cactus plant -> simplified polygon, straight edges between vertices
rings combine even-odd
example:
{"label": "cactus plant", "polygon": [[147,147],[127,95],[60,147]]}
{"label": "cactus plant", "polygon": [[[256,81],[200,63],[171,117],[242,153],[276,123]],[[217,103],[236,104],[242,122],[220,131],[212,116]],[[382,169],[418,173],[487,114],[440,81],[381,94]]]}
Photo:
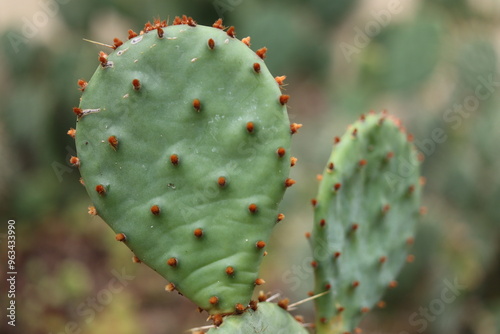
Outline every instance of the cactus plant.
{"label": "cactus plant", "polygon": [[78,118],[75,137],[78,157],[72,157],[72,163],[79,166],[82,178],[93,204],[92,211],[104,219],[116,233],[116,239],[125,243],[139,259],[170,281],[167,289],[178,291],[212,314],[234,312],[236,305],[247,305],[255,285],[263,282],[258,276],[258,269],[272,228],[280,218],[277,207],[287,187],[294,183],[289,179],[291,131],[286,109],[287,96],[280,92],[281,79],[275,81],[264,64],[265,48],[254,52],[249,47],[249,39],[237,40],[233,26],[224,31],[220,20],[212,27],[199,26],[191,17],[175,18],[173,26],[159,20],[146,25],[140,35],[129,31],[129,40],[123,43],[116,38],[112,54],[99,53],[100,65],[89,82],[79,82],[83,91],[80,106],[74,110]]}
{"label": "cactus plant", "polygon": [[420,189],[417,152],[397,120],[386,114],[369,114],[350,126],[343,138],[338,138],[324,171],[318,194],[314,202],[315,219],[311,238],[314,260],[312,264],[315,269],[315,293],[331,289],[331,293],[316,299],[317,315],[317,333],[344,333],[354,330],[362,315],[367,312],[379,301],[387,287],[396,287],[395,277],[407,258],[407,247],[413,243],[415,226],[419,212]]}
{"label": "cactus plant", "polygon": [[[289,97],[279,90],[285,77],[272,78],[263,61],[267,49],[250,50],[250,38],[236,39],[234,26],[226,29],[218,19],[212,27],[199,26],[191,17],[174,18],[173,26],[159,20],[147,24],[139,34],[129,30],[129,40],[124,43],[115,38],[112,54],[99,53],[100,65],[89,82],[77,82],[83,92],[79,107],[74,109],[78,126],[67,133],[76,139],[77,156],[69,161],[80,169],[82,180],[93,203],[88,212],[103,218],[116,233],[116,240],[125,243],[134,253],[133,262],[143,262],[167,279],[166,290],[179,292],[208,312],[215,326],[209,333],[265,333],[306,333],[306,329],[287,313],[287,300],[277,303],[250,301],[255,286],[265,283],[257,274],[273,225],[285,217],[276,211],[286,189],[295,183],[287,174],[297,160],[290,156],[290,138],[302,125],[289,123],[286,106]],[[313,202],[315,213],[313,232],[309,237],[313,249],[316,287],[317,333],[342,333],[352,331],[364,313],[379,301],[386,287],[395,285],[395,278],[406,258],[406,249],[413,241],[413,230],[418,214],[420,190],[417,153],[399,121],[385,113],[380,115],[371,113],[354,124],[336,144],[327,165],[317,198]]]}

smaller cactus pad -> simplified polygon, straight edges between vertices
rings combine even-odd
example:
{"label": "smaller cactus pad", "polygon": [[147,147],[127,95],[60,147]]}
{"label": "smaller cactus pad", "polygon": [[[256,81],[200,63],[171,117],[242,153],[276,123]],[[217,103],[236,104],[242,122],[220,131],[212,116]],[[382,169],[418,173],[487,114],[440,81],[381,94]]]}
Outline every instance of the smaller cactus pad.
{"label": "smaller cactus pad", "polygon": [[341,138],[336,138],[334,147],[323,174],[317,197],[313,200],[315,217],[313,231],[310,239],[314,260],[312,264],[315,272],[315,294],[331,288],[332,292],[315,300],[317,315],[316,327],[318,334],[352,333],[363,315],[379,302],[385,290],[396,285],[395,278],[407,258],[407,249],[413,241],[415,227],[419,214],[420,193],[418,153],[411,142],[411,137],[406,134],[399,121],[385,113],[380,114],[370,113],[349,127],[347,133]]}
{"label": "smaller cactus pad", "polygon": [[264,334],[308,334],[309,332],[289,313],[275,303],[265,302],[257,303],[257,310],[248,309],[243,315],[234,315],[226,317],[220,327],[210,329],[207,334],[253,334],[257,333]]}

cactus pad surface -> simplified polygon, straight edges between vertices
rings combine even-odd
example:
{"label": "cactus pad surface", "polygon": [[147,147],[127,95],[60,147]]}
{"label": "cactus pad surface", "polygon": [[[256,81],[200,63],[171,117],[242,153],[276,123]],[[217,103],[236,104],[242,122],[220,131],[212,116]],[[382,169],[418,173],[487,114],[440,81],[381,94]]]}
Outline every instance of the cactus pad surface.
{"label": "cactus pad surface", "polygon": [[347,133],[341,138],[337,138],[323,175],[314,207],[315,218],[313,231],[310,239],[314,258],[313,265],[315,273],[315,294],[331,289],[331,293],[316,299],[317,319],[316,323],[317,333],[353,333],[362,316],[378,303],[387,287],[396,287],[395,278],[407,258],[407,249],[413,241],[415,226],[419,215],[421,186],[419,182],[419,167],[418,154],[398,120],[385,113],[380,114],[370,113],[349,127]]}

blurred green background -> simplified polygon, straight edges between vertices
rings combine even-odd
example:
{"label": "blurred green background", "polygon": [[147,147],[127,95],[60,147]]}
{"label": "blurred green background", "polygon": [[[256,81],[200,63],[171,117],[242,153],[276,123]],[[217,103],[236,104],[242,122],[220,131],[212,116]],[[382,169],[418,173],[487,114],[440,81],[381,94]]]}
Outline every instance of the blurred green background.
{"label": "blurred green background", "polygon": [[[147,20],[187,14],[206,26],[222,16],[227,25],[235,25],[238,38],[252,36],[252,48],[269,47],[267,63],[273,75],[288,75],[286,93],[291,95],[289,111],[292,122],[305,124],[293,142],[293,153],[300,160],[291,175],[298,182],[286,195],[281,209],[288,218],[277,227],[261,272],[268,291],[278,292],[294,301],[304,298],[311,288],[310,253],[303,234],[310,229],[312,210],[308,204],[317,190],[316,174],[321,173],[335,136],[342,134],[348,124],[365,111],[386,109],[401,118],[426,158],[422,169],[427,181],[424,198],[428,213],[422,218],[414,249],[415,261],[403,270],[398,287],[385,295],[386,309],[369,312],[361,326],[365,333],[482,333],[500,333],[500,150],[500,78],[498,64],[500,49],[500,3],[496,0],[256,0],[176,1],[86,0],[27,0],[3,5],[0,20],[0,208],[2,223],[1,281],[5,282],[5,236],[7,219],[16,219],[17,243],[17,327],[8,327],[4,316],[6,292],[2,282],[0,333],[91,333],[156,334],[177,333],[205,324],[206,314],[198,314],[194,305],[180,296],[162,291],[166,282],[146,266],[132,263],[130,250],[114,241],[113,232],[98,218],[87,215],[88,197],[78,181],[80,174],[67,163],[74,150],[74,142],[65,132],[76,123],[71,108],[78,105],[77,79],[89,79],[98,64],[97,53],[103,48],[83,41],[82,37],[110,44],[114,36],[126,40],[128,28],[139,31]],[[312,303],[294,311],[313,322]],[[456,285],[455,291],[446,287]]]}

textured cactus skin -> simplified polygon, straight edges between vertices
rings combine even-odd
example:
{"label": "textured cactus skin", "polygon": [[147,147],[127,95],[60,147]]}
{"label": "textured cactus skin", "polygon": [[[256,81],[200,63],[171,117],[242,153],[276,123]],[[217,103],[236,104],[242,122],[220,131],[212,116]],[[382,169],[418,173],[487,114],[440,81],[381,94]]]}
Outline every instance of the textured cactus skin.
{"label": "textured cactus skin", "polygon": [[[124,233],[126,244],[140,260],[169,280],[179,292],[212,314],[233,312],[236,303],[247,305],[253,291],[264,249],[255,246],[258,241],[267,242],[277,217],[277,207],[283,196],[290,165],[290,126],[285,105],[280,104],[281,90],[260,57],[241,41],[216,28],[182,24],[163,28],[163,38],[154,30],[127,41],[110,54],[104,66],[99,66],[83,93],[80,105],[84,115],[79,117],[76,132],[76,144],[82,178],[98,214],[118,233]],[[105,193],[99,194],[95,188],[103,185]],[[132,82],[139,79],[140,88],[136,90]],[[225,269],[230,266],[235,272],[229,276]],[[258,73],[254,68],[255,62],[261,65]],[[208,40],[213,38],[214,48],[210,48]],[[253,203],[257,210],[253,212],[249,209]],[[111,146],[111,136],[117,141]],[[247,126],[252,121],[252,132]]]}
{"label": "textured cactus skin", "polygon": [[257,333],[266,334],[305,334],[309,333],[305,328],[286,311],[274,303],[266,302],[258,303],[258,307],[256,311],[248,310],[242,315],[235,315],[227,317],[221,326],[217,328],[210,329],[207,334],[253,334]]}
{"label": "textured cactus skin", "polygon": [[418,219],[421,187],[419,181],[418,155],[397,120],[386,114],[371,113],[349,127],[347,132],[334,147],[321,181],[314,210],[315,217],[313,230],[310,240],[313,252],[315,272],[315,294],[331,289],[330,293],[315,300],[317,334],[353,332],[363,315],[379,301],[387,287],[396,285],[394,279],[405,261],[408,247],[412,243],[415,225]]}

